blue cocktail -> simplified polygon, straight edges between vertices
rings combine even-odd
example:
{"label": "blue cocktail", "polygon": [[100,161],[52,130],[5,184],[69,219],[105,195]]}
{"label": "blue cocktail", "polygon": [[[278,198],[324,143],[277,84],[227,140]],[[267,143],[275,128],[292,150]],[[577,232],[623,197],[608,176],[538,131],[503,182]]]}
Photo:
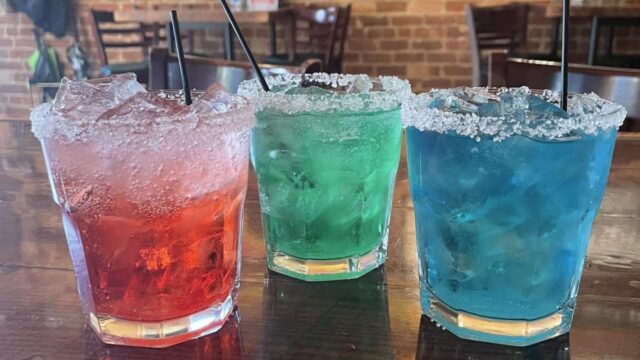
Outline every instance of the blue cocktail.
{"label": "blue cocktail", "polygon": [[523,88],[495,91],[480,89],[440,90],[418,96],[405,110],[410,183],[415,210],[422,305],[423,312],[460,337],[484,341],[514,345],[529,345],[569,331],[592,224],[604,193],[618,127],[625,117],[624,109],[594,95],[577,95],[572,97],[568,113],[557,107],[557,94],[549,92],[539,93]]}

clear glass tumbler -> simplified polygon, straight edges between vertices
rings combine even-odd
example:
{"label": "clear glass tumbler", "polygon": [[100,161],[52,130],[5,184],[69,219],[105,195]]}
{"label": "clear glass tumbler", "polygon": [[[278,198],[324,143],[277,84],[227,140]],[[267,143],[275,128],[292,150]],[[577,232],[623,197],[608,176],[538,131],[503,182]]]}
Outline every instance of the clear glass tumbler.
{"label": "clear glass tumbler", "polygon": [[41,140],[54,199],[59,206],[76,276],[83,310],[92,329],[105,343],[153,347],[165,347],[215,331],[223,325],[235,306],[239,284],[242,213],[247,184],[249,132],[254,120],[252,108],[244,98],[215,90],[195,94],[197,100],[190,106],[182,105],[176,92],[147,93],[135,80],[133,75],[128,74],[91,82],[64,81],[55,100],[37,107],[31,114],[34,134]]}
{"label": "clear glass tumbler", "polygon": [[399,104],[411,93],[408,82],[390,77],[371,79],[365,75],[331,75],[318,73],[311,75],[281,76],[267,78],[272,91],[265,93],[255,79],[242,83],[239,92],[252,100],[256,105],[257,127],[252,131],[251,154],[258,179],[264,232],[266,243],[268,266],[272,270],[307,281],[319,281],[357,278],[377,267],[386,259],[387,233],[396,174],[400,156],[402,128]]}
{"label": "clear glass tumbler", "polygon": [[410,187],[415,210],[422,307],[424,313],[458,336],[475,340],[521,346],[539,342],[566,332],[570,327],[592,224],[604,194],[617,132],[626,114],[624,108],[592,95],[571,95],[568,113],[558,108],[558,93],[531,91],[527,88],[509,89],[458,88],[450,90],[436,90],[416,97],[405,109]]}

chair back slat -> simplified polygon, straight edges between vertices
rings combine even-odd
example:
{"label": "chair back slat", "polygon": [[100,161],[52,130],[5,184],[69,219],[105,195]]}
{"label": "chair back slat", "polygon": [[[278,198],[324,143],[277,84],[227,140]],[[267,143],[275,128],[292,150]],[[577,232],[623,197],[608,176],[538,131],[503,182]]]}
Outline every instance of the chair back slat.
{"label": "chair back slat", "polygon": [[510,41],[508,50],[512,50],[516,47],[526,42],[529,6],[526,4],[515,3],[501,6],[483,7],[469,6],[473,16],[475,32],[478,39],[478,45],[482,51],[484,44],[492,45],[491,40],[498,39],[508,39]]}
{"label": "chair back slat", "polygon": [[334,6],[324,7],[296,7],[293,11],[293,15],[295,19],[293,32],[295,45],[294,48],[296,53],[304,53],[317,54],[323,57],[324,71],[333,72],[340,72],[348,28],[348,24],[351,10],[350,4],[345,7]]}
{"label": "chair back slat", "polygon": [[150,44],[148,38],[145,34],[146,29],[141,23],[135,22],[116,22],[114,16],[114,12],[91,9],[91,25],[98,47],[99,57],[103,66],[109,64],[106,48],[139,48],[144,56]]}
{"label": "chair back slat", "polygon": [[[629,131],[640,131],[640,73],[638,69],[614,68],[576,64],[571,64],[569,68],[569,77],[568,88],[570,93],[588,93],[593,92],[604,98],[624,106],[628,113],[627,120],[621,129]],[[537,89],[549,89],[561,92],[562,82],[559,62],[555,62],[514,58],[510,58],[504,53],[491,53],[490,81],[489,85],[494,87],[505,86],[511,87],[524,86]]]}
{"label": "chair back slat", "polygon": [[486,50],[503,50],[513,53],[516,48],[526,43],[528,22],[528,17],[530,9],[530,5],[519,3],[486,7],[479,7],[468,3],[465,7],[465,13],[467,22],[473,69],[473,86],[485,85],[486,69],[484,65],[482,52]]}

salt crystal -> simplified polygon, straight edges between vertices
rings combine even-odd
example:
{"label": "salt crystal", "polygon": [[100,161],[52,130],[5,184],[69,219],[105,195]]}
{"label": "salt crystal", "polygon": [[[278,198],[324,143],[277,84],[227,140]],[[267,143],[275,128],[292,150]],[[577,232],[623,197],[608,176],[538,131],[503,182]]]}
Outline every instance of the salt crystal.
{"label": "salt crystal", "polygon": [[454,132],[460,135],[471,137],[477,141],[484,137],[489,137],[496,141],[500,141],[512,135],[519,135],[549,139],[558,139],[577,134],[593,134],[605,129],[619,127],[626,117],[626,110],[621,106],[601,98],[594,94],[574,95],[569,96],[568,111],[566,112],[559,107],[560,94],[549,90],[533,91],[526,87],[490,90],[485,88],[463,88],[444,90],[436,90],[415,96],[403,105],[402,114],[405,127],[414,127],[418,129],[445,133]]}
{"label": "salt crystal", "polygon": [[[265,93],[257,79],[244,81],[239,85],[238,93],[250,99],[257,111],[269,109],[289,114],[305,112],[362,111],[382,111],[396,109],[412,95],[409,82],[396,77],[384,76],[370,78],[365,75],[353,75],[316,73],[314,74],[291,74],[268,77],[265,79],[272,90]],[[303,89],[303,85],[308,85],[307,90]],[[314,86],[320,89],[308,89]],[[353,92],[356,88],[359,92]]]}
{"label": "salt crystal", "polygon": [[137,82],[134,74],[122,74],[90,81],[74,81],[64,78],[55,101],[43,104],[33,110],[30,117],[32,121],[32,130],[39,139],[55,137],[68,142],[83,141],[92,136],[103,136],[115,128],[126,129],[130,134],[151,133],[157,136],[149,141],[154,144],[177,128],[189,124],[191,130],[194,126],[213,125],[222,125],[221,131],[242,128],[250,128],[255,122],[252,108],[246,98],[227,93],[221,85],[214,85],[205,92],[194,92],[194,103],[190,107],[181,102],[183,93],[176,91],[162,91],[149,93]]}

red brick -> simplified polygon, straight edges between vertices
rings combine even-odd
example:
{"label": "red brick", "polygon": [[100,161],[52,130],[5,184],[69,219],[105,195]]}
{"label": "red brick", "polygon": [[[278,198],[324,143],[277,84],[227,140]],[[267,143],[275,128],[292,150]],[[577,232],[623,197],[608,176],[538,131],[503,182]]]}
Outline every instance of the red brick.
{"label": "red brick", "polygon": [[445,66],[443,67],[443,71],[444,75],[450,76],[451,75],[458,75],[471,76],[472,72],[472,71],[471,67],[455,65],[451,65],[449,66]]}
{"label": "red brick", "polygon": [[366,33],[368,38],[393,38],[395,35],[395,30],[392,28],[381,28],[375,27],[377,28],[369,28]]}
{"label": "red brick", "polygon": [[389,25],[389,21],[387,17],[373,16],[360,16],[362,17],[357,18],[362,25],[365,26],[385,26]]}
{"label": "red brick", "polygon": [[467,52],[463,53],[459,53],[457,56],[457,59],[459,63],[471,63],[471,54]]}
{"label": "red brick", "polygon": [[445,45],[446,49],[451,50],[467,50],[469,49],[469,45],[466,39],[464,40],[452,40],[446,41]]}
{"label": "red brick", "polygon": [[30,110],[30,106],[26,105],[28,106],[19,107],[11,106],[7,106],[4,111],[7,116],[11,117],[24,119],[28,119]]}
{"label": "red brick", "polygon": [[5,24],[9,25],[14,24],[18,24],[19,22],[19,18],[18,14],[14,13],[9,13],[7,14],[0,14],[0,24]]}
{"label": "red brick", "polygon": [[29,96],[19,96],[13,95],[9,97],[9,102],[13,105],[31,105],[31,100]]}
{"label": "red brick", "polygon": [[349,39],[358,38],[364,38],[365,36],[365,34],[364,29],[352,29],[349,35]]}
{"label": "red brick", "polygon": [[412,32],[412,29],[404,27],[398,29],[398,36],[401,37],[407,37],[411,36]]}
{"label": "red brick", "polygon": [[440,63],[454,63],[456,60],[456,56],[452,53],[428,53],[426,57],[426,58],[429,63],[433,62]]}
{"label": "red brick", "polygon": [[35,50],[36,49],[23,48],[19,48],[17,49],[10,49],[9,52],[9,56],[10,58],[14,58],[14,61],[19,60],[23,62],[27,60],[27,58],[33,54]]}
{"label": "red brick", "polygon": [[424,23],[428,25],[447,25],[459,23],[460,24],[465,23],[465,19],[464,16],[442,15],[424,15]]}
{"label": "red brick", "polygon": [[401,62],[422,62],[424,59],[424,54],[422,53],[398,53],[394,54],[394,61]]}
{"label": "red brick", "polygon": [[346,64],[345,67],[345,72],[355,74],[367,74],[372,75],[374,74],[374,70],[372,66],[366,65],[358,65]]}
{"label": "red brick", "polygon": [[387,63],[391,62],[391,54],[385,53],[376,53],[374,54],[368,54],[364,55],[363,60],[367,63]]}
{"label": "red brick", "polygon": [[403,50],[408,49],[409,46],[408,41],[404,40],[385,40],[380,42],[380,49],[383,50]]}
{"label": "red brick", "polygon": [[347,52],[343,55],[343,61],[346,63],[351,63],[351,62],[355,63],[360,62],[361,56],[359,53],[355,53]]}
{"label": "red brick", "polygon": [[23,47],[35,50],[35,41],[32,39],[15,39],[14,42],[14,46],[17,47]]}
{"label": "red brick", "polygon": [[401,76],[405,76],[406,74],[406,66],[399,66],[395,65],[393,66],[381,66],[377,68],[377,71],[379,75],[386,75]]}
{"label": "red brick", "polygon": [[453,85],[454,87],[467,86],[471,86],[471,78],[466,78],[462,79],[454,79],[453,81]]}
{"label": "red brick", "polygon": [[453,83],[451,79],[447,78],[441,78],[437,79],[432,79],[425,82],[425,85],[429,88],[447,88],[452,87]]}
{"label": "red brick", "polygon": [[21,62],[15,61],[0,61],[0,69],[4,70],[13,69],[22,69],[25,67],[24,66]]}
{"label": "red brick", "polygon": [[379,12],[402,12],[406,11],[407,7],[407,3],[403,1],[387,1],[383,2],[377,2],[376,5],[376,10]]}
{"label": "red brick", "polygon": [[25,71],[23,72],[17,72],[13,74],[13,81],[21,84],[25,82],[30,76],[30,74],[27,69],[27,68],[25,63],[23,70]]}
{"label": "red brick", "polygon": [[445,8],[447,12],[463,12],[467,1],[448,1]]}
{"label": "red brick", "polygon": [[26,85],[5,84],[3,84],[0,88],[0,93],[27,93],[28,91]]}
{"label": "red brick", "polygon": [[461,27],[459,26],[450,26],[446,28],[446,35],[449,37],[456,37],[464,35],[468,34],[466,32],[461,31]]}
{"label": "red brick", "polygon": [[423,17],[421,16],[396,16],[392,18],[392,25],[397,26],[410,26],[419,25],[423,24]]}
{"label": "red brick", "polygon": [[347,44],[347,48],[351,51],[371,52],[377,50],[377,47],[375,42],[371,40],[361,40],[357,41],[348,41]]}
{"label": "red brick", "polygon": [[437,40],[422,40],[420,41],[414,41],[412,44],[412,48],[415,49],[434,50],[438,50],[443,48],[443,45],[441,41]]}

